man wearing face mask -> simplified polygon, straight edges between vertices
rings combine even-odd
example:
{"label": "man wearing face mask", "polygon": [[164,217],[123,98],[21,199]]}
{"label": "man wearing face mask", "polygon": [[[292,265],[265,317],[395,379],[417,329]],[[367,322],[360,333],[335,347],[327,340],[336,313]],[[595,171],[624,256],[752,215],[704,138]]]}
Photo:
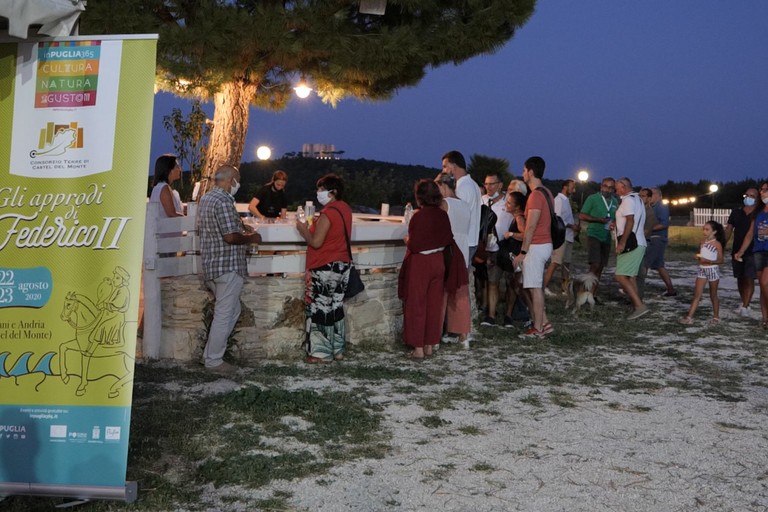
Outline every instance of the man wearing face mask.
{"label": "man wearing face mask", "polygon": [[214,174],[214,188],[202,197],[198,206],[197,223],[204,281],[207,288],[213,292],[215,299],[214,312],[206,345],[203,354],[206,369],[219,373],[231,373],[237,368],[223,360],[227,347],[227,341],[240,315],[240,295],[247,273],[246,246],[261,242],[261,236],[243,224],[235,207],[234,195],[239,188],[239,170],[231,165],[222,165]]}
{"label": "man wearing face mask", "polygon": [[[756,270],[752,244],[751,242],[743,254],[741,261],[733,258],[732,263],[733,274],[736,279],[741,301],[736,311],[741,317],[751,317],[750,305],[755,286]],[[728,219],[725,230],[727,243],[733,237],[732,255],[738,252],[748,231],[753,213],[756,207],[758,192],[757,188],[748,188],[743,195],[743,206],[733,210]]]}
{"label": "man wearing face mask", "polygon": [[648,249],[645,257],[644,264],[647,269],[657,271],[665,285],[666,291],[661,295],[664,297],[672,297],[678,295],[669,275],[665,267],[665,251],[668,244],[668,231],[670,220],[669,208],[663,203],[661,190],[657,187],[653,187],[650,202],[652,209],[657,221],[656,225],[652,225]]}

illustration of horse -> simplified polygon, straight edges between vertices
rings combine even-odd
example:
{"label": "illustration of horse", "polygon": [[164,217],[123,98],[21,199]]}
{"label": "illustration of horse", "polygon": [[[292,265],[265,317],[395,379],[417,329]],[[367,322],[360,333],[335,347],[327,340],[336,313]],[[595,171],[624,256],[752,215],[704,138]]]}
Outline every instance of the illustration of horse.
{"label": "illustration of horse", "polygon": [[16,385],[19,385],[18,378],[27,375],[38,374],[42,376],[40,380],[35,386],[35,390],[39,392],[39,386],[46,380],[47,376],[53,376],[52,361],[56,353],[54,352],[48,352],[42,355],[38,361],[30,371],[29,365],[34,352],[26,352],[20,355],[14,364],[13,362],[10,370],[6,370],[6,363],[8,358],[12,353],[3,351],[0,355],[0,378],[13,378]]}
{"label": "illustration of horse", "polygon": [[[80,382],[76,391],[76,396],[84,396],[88,383],[109,376],[116,378],[116,382],[109,388],[108,398],[116,398],[123,387],[133,381],[133,371],[134,357],[124,350],[125,342],[124,332],[125,322],[119,324],[119,332],[113,343],[94,339],[93,333],[104,324],[109,313],[104,307],[99,308],[89,297],[69,291],[66,295],[60,318],[75,330],[74,338],[59,345],[59,375],[66,385],[73,375],[80,377]],[[101,300],[103,295],[100,289],[98,295]]]}

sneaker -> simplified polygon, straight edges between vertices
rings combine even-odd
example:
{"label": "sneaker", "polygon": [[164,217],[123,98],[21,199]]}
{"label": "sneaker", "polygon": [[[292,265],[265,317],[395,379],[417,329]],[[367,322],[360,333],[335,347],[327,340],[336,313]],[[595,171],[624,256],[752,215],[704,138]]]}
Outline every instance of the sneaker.
{"label": "sneaker", "polygon": [[466,339],[461,342],[462,346],[463,349],[468,350],[470,347],[470,342],[474,342],[474,338],[470,335],[468,335]]}
{"label": "sneaker", "polygon": [[449,333],[447,333],[443,335],[441,339],[441,343],[448,344],[457,343],[458,341],[458,335],[456,335]]}
{"label": "sneaker", "polygon": [[533,322],[532,319],[530,319],[526,321],[523,326],[523,329],[527,330],[531,328],[533,326]]}
{"label": "sneaker", "polygon": [[554,328],[550,321],[547,323],[543,325],[541,333],[544,335],[546,335],[550,334],[554,332]]}
{"label": "sneaker", "polygon": [[752,317],[750,308],[748,307],[740,307],[739,310],[739,314],[741,317],[750,318]]}
{"label": "sneaker", "polygon": [[505,316],[504,318],[504,322],[503,324],[505,328],[513,328],[514,326],[512,317],[508,316]]}
{"label": "sneaker", "polygon": [[640,307],[636,309],[627,316],[627,320],[632,320],[637,319],[649,312],[649,310],[645,305],[641,305]]}
{"label": "sneaker", "polygon": [[220,365],[213,367],[206,367],[206,370],[216,373],[225,374],[230,374],[235,373],[239,368],[235,366],[226,362],[222,362]]}
{"label": "sneaker", "polygon": [[557,295],[553,292],[548,288],[544,288],[544,295],[547,297],[554,297]]}
{"label": "sneaker", "polygon": [[525,339],[536,338],[542,338],[546,335],[543,332],[538,330],[534,327],[530,327],[527,331],[519,335],[519,338]]}
{"label": "sneaker", "polygon": [[660,295],[663,297],[672,297],[677,296],[677,292],[674,290],[672,291],[666,291]]}
{"label": "sneaker", "polygon": [[489,317],[491,316],[486,315],[482,321],[480,325],[485,326],[495,326],[496,322],[495,318]]}

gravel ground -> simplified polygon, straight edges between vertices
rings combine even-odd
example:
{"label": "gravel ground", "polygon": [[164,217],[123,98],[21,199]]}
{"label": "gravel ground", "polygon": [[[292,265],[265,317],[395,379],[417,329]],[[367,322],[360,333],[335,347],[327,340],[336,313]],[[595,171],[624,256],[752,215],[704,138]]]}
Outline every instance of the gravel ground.
{"label": "gravel ground", "polygon": [[[687,310],[693,278],[691,265],[672,265],[676,284],[688,292],[675,299],[648,299],[652,313],[640,321],[653,333],[639,339],[642,349],[626,352],[626,345],[588,347],[584,353],[564,357],[555,350],[537,359],[541,372],[574,371],[573,365],[591,365],[617,375],[610,382],[549,384],[502,385],[530,367],[532,359],[515,352],[507,355],[499,343],[484,345],[482,337],[470,351],[448,346],[418,368],[443,375],[438,384],[428,384],[414,391],[412,383],[391,381],[370,385],[371,401],[382,408],[383,430],[389,434],[390,452],[382,459],[360,459],[336,466],[326,474],[287,482],[278,480],[257,491],[231,488],[210,489],[211,510],[236,508],[234,504],[216,505],[217,496],[237,494],[257,499],[285,492],[290,510],[335,512],[443,510],[448,511],[768,511],[768,440],[766,424],[768,409],[768,339],[755,320],[742,319],[733,314],[737,296],[734,279],[726,277],[721,281],[722,326],[708,328],[709,300],[705,298],[693,326],[683,328],[674,321]],[[312,378],[294,381],[294,388],[337,389],[360,384]],[[432,409],[424,399],[453,388],[474,394]],[[412,367],[417,364],[390,353],[365,353],[366,363]],[[556,319],[557,329],[566,329],[566,318]],[[363,364],[353,359],[343,364]],[[508,343],[521,343],[511,336]],[[635,383],[623,388],[621,382]]]}

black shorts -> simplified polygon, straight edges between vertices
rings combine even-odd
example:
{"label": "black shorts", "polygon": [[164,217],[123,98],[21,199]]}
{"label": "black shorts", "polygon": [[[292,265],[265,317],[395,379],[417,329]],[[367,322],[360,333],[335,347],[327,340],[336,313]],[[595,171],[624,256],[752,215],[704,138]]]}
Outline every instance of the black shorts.
{"label": "black shorts", "polygon": [[603,242],[593,237],[587,236],[588,262],[590,265],[598,263],[603,267],[607,266],[610,253],[611,244],[608,242]]}
{"label": "black shorts", "polygon": [[750,252],[743,254],[742,261],[738,261],[732,258],[732,268],[734,277],[737,279],[745,278],[750,279],[755,279],[757,275],[754,254]]}

